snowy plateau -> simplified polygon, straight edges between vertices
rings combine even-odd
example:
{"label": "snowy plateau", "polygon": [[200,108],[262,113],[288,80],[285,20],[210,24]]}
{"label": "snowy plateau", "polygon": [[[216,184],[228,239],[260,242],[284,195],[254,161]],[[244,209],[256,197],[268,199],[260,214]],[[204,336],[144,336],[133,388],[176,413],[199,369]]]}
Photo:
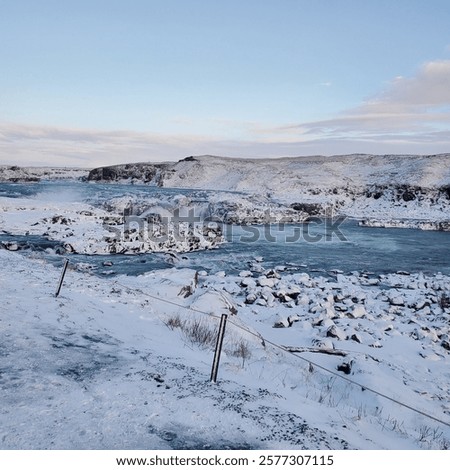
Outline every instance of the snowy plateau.
{"label": "snowy plateau", "polygon": [[[429,156],[385,156],[363,155],[250,160],[206,156],[190,157],[175,163],[121,165],[88,170],[0,167],[0,384],[2,395],[0,413],[0,449],[450,449],[450,272],[383,269],[347,272],[338,262],[333,268],[316,272],[283,259],[277,264],[269,262],[270,246],[262,257],[250,251],[238,269],[230,265],[204,260],[233,243],[223,233],[224,226],[255,227],[284,224],[299,226],[321,217],[349,217],[361,224],[360,230],[395,230],[399,227],[413,239],[424,230],[436,232],[450,249],[450,154]],[[228,316],[217,383],[209,381],[221,314]],[[144,267],[137,273],[118,271],[119,261],[134,259]],[[60,294],[55,296],[64,259],[70,260]],[[173,213],[202,222],[194,224],[173,222]],[[140,223],[144,224],[148,236],[143,238]],[[152,265],[159,255],[164,263]]]}

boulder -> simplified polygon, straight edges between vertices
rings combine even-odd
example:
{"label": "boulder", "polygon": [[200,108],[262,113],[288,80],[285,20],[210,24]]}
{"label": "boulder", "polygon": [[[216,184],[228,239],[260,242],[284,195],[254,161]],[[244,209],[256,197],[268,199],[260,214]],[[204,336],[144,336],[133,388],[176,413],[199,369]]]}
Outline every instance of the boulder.
{"label": "boulder", "polygon": [[394,306],[405,306],[406,301],[405,300],[403,296],[399,295],[391,295],[393,296],[389,296],[389,303]]}
{"label": "boulder", "polygon": [[2,241],[1,243],[4,248],[9,251],[17,251],[19,250],[19,246],[18,243],[10,241]]}
{"label": "boulder", "polygon": [[356,304],[353,309],[348,315],[349,317],[354,318],[360,318],[364,317],[367,313],[367,312],[364,306],[360,304]]}
{"label": "boulder", "polygon": [[329,337],[341,340],[345,340],[346,338],[344,331],[335,325],[333,325],[327,329],[326,336]]}
{"label": "boulder", "polygon": [[337,370],[342,372],[348,375],[350,374],[352,369],[353,361],[348,361],[350,362],[345,362],[337,366]]}

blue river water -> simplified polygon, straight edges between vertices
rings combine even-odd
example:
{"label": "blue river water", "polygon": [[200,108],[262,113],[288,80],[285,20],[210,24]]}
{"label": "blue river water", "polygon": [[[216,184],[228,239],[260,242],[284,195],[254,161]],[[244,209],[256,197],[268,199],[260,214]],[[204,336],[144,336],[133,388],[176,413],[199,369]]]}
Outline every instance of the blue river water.
{"label": "blue river water", "polygon": [[[336,270],[346,273],[356,271],[376,274],[399,271],[450,274],[450,233],[414,229],[376,228],[360,227],[357,220],[324,220],[319,223],[284,225],[268,225],[247,227],[224,226],[227,242],[216,249],[175,255],[161,254],[115,255],[58,255],[48,248],[57,248],[58,244],[39,237],[22,237],[0,234],[0,240],[16,240],[29,243],[29,251],[39,252],[51,262],[57,265],[62,264],[63,256],[68,258],[74,263],[88,263],[97,274],[108,276],[117,274],[138,275],[151,270],[170,267],[189,267],[213,272],[222,271],[235,273],[248,268],[255,258],[263,258],[263,267],[268,268],[283,265],[289,269],[310,272],[325,273]],[[182,194],[202,200],[208,191],[158,188],[141,185],[111,185],[77,182],[43,182],[31,184],[0,184],[0,196],[13,197],[38,197],[43,193],[48,197],[64,195],[65,200],[81,200],[93,203],[101,203],[112,197],[132,194],[145,197],[171,193]]]}

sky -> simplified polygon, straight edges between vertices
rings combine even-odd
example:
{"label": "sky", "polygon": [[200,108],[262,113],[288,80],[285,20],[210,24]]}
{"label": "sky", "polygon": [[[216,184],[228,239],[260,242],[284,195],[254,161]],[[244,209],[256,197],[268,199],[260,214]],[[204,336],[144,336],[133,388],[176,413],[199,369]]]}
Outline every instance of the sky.
{"label": "sky", "polygon": [[0,0],[0,164],[92,167],[126,162],[178,160],[190,155],[208,154],[235,157],[271,157],[359,153],[382,154],[429,154],[450,152],[450,2],[446,0],[50,0]]}

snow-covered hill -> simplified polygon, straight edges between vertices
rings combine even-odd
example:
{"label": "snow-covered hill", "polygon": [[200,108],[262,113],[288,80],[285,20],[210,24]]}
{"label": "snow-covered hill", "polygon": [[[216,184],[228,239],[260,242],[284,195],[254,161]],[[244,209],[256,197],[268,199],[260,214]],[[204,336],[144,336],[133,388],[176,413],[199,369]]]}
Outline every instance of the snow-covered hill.
{"label": "snow-covered hill", "polygon": [[154,165],[148,164],[132,164],[107,167],[90,171],[89,180],[113,180],[135,178],[152,182],[163,186],[242,191],[267,191],[286,196],[294,192],[303,192],[305,188],[331,188],[402,185],[432,188],[450,185],[450,154],[422,156],[412,155],[370,155],[359,154],[329,157],[319,156],[288,158],[264,159],[241,159],[212,156],[203,156],[189,157],[178,162]]}
{"label": "snow-covered hill", "polygon": [[189,157],[178,162],[154,165],[146,164],[131,164],[100,168],[91,171],[87,179],[93,181],[121,181],[142,182],[165,187],[192,188],[233,191],[256,194],[267,198],[269,203],[281,204],[304,211],[324,214],[331,209],[336,213],[364,219],[371,219],[371,223],[392,226],[395,219],[406,219],[419,227],[446,229],[450,211],[450,154],[421,156],[413,155],[358,155],[326,157],[321,156],[273,159],[237,159],[209,156]]}

